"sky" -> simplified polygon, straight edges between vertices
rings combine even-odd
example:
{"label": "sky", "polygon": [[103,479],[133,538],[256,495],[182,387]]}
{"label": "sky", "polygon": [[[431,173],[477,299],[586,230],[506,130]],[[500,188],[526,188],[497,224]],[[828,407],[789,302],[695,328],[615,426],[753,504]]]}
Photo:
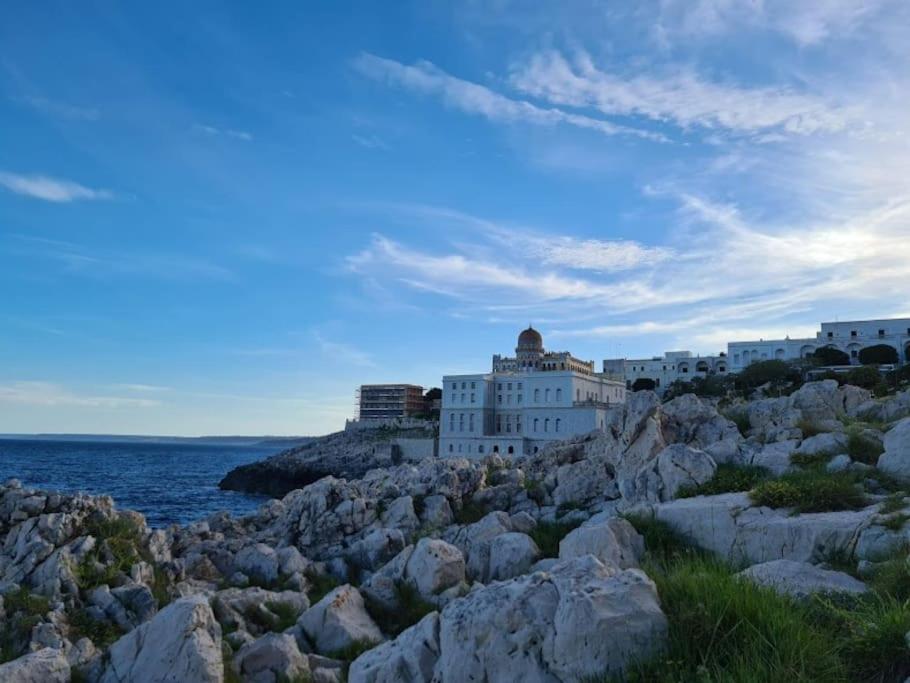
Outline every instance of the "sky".
{"label": "sky", "polygon": [[532,322],[548,347],[588,359],[645,357],[676,349],[715,354],[733,340],[813,335],[821,321],[910,315],[910,4],[902,0],[749,0],[369,2],[200,2],[8,2],[0,4],[0,431],[144,434],[321,434],[338,429],[356,412],[355,391],[359,383],[400,382],[437,386],[443,374],[487,371],[492,353],[512,353],[518,331]]}

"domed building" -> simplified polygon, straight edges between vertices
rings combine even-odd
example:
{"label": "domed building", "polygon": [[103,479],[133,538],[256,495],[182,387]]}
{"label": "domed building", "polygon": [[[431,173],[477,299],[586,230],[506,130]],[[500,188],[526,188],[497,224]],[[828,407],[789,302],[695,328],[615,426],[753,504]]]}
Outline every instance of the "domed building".
{"label": "domed building", "polygon": [[594,361],[583,361],[566,352],[546,351],[541,333],[530,325],[519,333],[514,357],[492,356],[492,372],[469,375],[451,375],[443,377],[443,390],[440,419],[440,456],[483,457],[488,454],[516,455],[534,453],[548,443],[605,428],[607,411],[625,402],[626,390],[624,384],[594,372]]}

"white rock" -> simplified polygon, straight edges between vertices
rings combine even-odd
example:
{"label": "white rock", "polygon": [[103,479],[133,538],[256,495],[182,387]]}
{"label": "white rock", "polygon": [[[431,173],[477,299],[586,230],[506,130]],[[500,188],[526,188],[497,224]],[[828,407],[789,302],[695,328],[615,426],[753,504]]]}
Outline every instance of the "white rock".
{"label": "white rock", "polygon": [[826,470],[829,472],[841,472],[850,469],[852,461],[848,455],[844,454],[840,454],[831,459],[826,465]]}
{"label": "white rock", "polygon": [[256,543],[242,549],[234,558],[234,563],[237,570],[242,572],[252,579],[268,584],[272,583],[277,580],[279,572],[279,562],[275,550],[269,546],[261,543]]}
{"label": "white rock", "polygon": [[418,542],[405,567],[405,578],[414,584],[422,596],[429,597],[437,594],[464,581],[466,577],[464,556],[457,547],[438,539],[422,538]]}
{"label": "white rock", "polygon": [[362,596],[356,588],[346,584],[334,589],[301,616],[298,623],[321,654],[330,654],[342,650],[358,641],[381,642],[383,638],[381,631],[366,611]]}
{"label": "white rock", "polygon": [[841,433],[826,432],[804,439],[794,452],[803,455],[827,455],[832,456],[836,454],[845,452],[847,447],[847,438],[845,434]]}
{"label": "white rock", "polygon": [[46,648],[21,657],[4,664],[0,665],[0,681],[12,683],[69,683],[71,674],[70,665],[61,650]]}
{"label": "white rock", "polygon": [[585,524],[566,535],[559,544],[559,560],[566,560],[590,554],[605,563],[613,563],[624,569],[637,567],[644,550],[644,539],[629,522],[622,518],[613,517],[608,519]]}
{"label": "white rock", "polygon": [[659,605],[654,584],[639,570],[621,571],[613,565],[605,565],[591,555],[559,563],[550,573],[539,572],[509,581],[491,584],[449,604],[440,615],[439,656],[434,669],[434,683],[460,683],[466,681],[492,681],[510,683],[576,681],[605,674],[620,675],[632,661],[647,659],[663,647],[667,624]]}
{"label": "white rock", "polygon": [[379,528],[369,533],[350,547],[346,554],[349,560],[357,567],[370,570],[380,567],[400,552],[405,546],[405,540],[402,531],[396,528]]}
{"label": "white rock", "polygon": [[756,583],[773,588],[776,592],[798,598],[804,598],[816,593],[835,593],[862,594],[868,590],[864,583],[843,572],[827,570],[808,563],[788,560],[776,560],[751,566],[737,575]]}
{"label": "white rock", "polygon": [[279,549],[276,553],[276,557],[278,564],[279,574],[288,576],[297,573],[303,574],[309,568],[310,562],[299,551],[296,547],[288,546]]}
{"label": "white rock", "polygon": [[877,465],[879,469],[896,478],[906,482],[910,482],[910,418],[905,418],[899,422],[886,433],[883,441],[885,450],[879,458]]}
{"label": "white rock", "polygon": [[283,680],[290,680],[308,675],[310,671],[307,658],[302,655],[293,636],[282,633],[269,633],[242,647],[234,656],[233,661],[235,668],[248,683],[272,683]]}
{"label": "white rock", "polygon": [[491,541],[490,548],[489,566],[486,575],[488,581],[509,579],[528,572],[530,568],[540,556],[540,551],[534,540],[525,534],[516,532],[509,532],[498,536]]}
{"label": "white rock", "polygon": [[115,642],[108,651],[109,662],[101,678],[101,683],[220,683],[223,679],[223,668],[221,644],[221,629],[204,596],[196,595],[175,601],[159,612],[152,620],[141,625]]}
{"label": "white rock", "polygon": [[452,523],[454,517],[451,507],[445,496],[441,495],[429,495],[423,501],[423,509],[420,516],[422,522],[430,528],[435,529],[442,528]]}
{"label": "white rock", "polygon": [[681,444],[672,444],[666,448],[652,461],[643,466],[637,473],[632,487],[623,486],[623,496],[630,504],[645,501],[655,502],[672,500],[683,486],[693,487],[706,482],[712,478],[716,469],[716,463],[706,452]]}
{"label": "white rock", "polygon": [[348,683],[431,683],[434,667],[439,655],[439,613],[433,612],[427,615],[416,624],[402,632],[396,639],[383,644],[364,653],[352,663],[348,675]]}

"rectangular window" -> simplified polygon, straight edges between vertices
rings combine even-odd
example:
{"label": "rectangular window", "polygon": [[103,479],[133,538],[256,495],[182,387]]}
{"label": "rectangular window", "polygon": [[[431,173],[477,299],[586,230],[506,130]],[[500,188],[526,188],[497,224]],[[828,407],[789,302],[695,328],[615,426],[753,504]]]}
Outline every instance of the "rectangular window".
{"label": "rectangular window", "polygon": [[833,338],[834,334],[834,333],[829,331],[827,334],[828,339]]}
{"label": "rectangular window", "polygon": [[465,395],[463,392],[461,395],[461,403],[464,403],[465,401]]}
{"label": "rectangular window", "polygon": [[511,391],[512,389],[512,383],[510,382],[508,383],[507,384],[507,390]]}
{"label": "rectangular window", "polygon": [[470,385],[472,390],[475,389],[475,382],[471,382]]}
{"label": "rectangular window", "polygon": [[851,330],[851,337],[857,337],[857,331],[855,330]]}
{"label": "rectangular window", "polygon": [[502,394],[499,394],[498,397],[498,403],[501,404],[502,404]]}
{"label": "rectangular window", "polygon": [[522,394],[517,394],[517,403],[522,403]]}
{"label": "rectangular window", "polygon": [[522,383],[520,382],[518,383],[517,384],[517,390],[521,391],[522,389]]}
{"label": "rectangular window", "polygon": [[475,394],[473,393],[471,393],[470,397],[470,401],[471,403],[475,403]]}
{"label": "rectangular window", "polygon": [[878,331],[878,335],[881,337],[885,336],[885,330],[883,329],[879,329]]}
{"label": "rectangular window", "polygon": [[456,401],[456,394],[453,393],[451,398],[451,402],[454,404]]}
{"label": "rectangular window", "polygon": [[502,390],[502,383],[497,383],[497,390]]}
{"label": "rectangular window", "polygon": [[512,402],[512,396],[511,394],[507,394],[506,399],[507,397],[507,404],[511,404]]}

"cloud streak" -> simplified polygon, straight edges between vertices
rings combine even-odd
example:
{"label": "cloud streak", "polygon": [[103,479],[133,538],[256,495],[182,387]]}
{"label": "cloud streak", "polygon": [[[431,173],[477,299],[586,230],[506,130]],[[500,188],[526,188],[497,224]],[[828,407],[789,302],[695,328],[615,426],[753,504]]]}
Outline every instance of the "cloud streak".
{"label": "cloud streak", "polygon": [[32,198],[55,203],[67,203],[79,200],[109,200],[114,198],[113,194],[107,190],[93,189],[69,180],[59,179],[43,175],[26,175],[0,171],[0,186],[16,194]]}
{"label": "cloud streak", "polygon": [[90,408],[117,409],[151,408],[160,405],[160,401],[142,398],[100,395],[80,394],[58,384],[41,381],[15,381],[5,384],[0,384],[0,403],[5,403],[47,407],[52,406],[66,406]]}

